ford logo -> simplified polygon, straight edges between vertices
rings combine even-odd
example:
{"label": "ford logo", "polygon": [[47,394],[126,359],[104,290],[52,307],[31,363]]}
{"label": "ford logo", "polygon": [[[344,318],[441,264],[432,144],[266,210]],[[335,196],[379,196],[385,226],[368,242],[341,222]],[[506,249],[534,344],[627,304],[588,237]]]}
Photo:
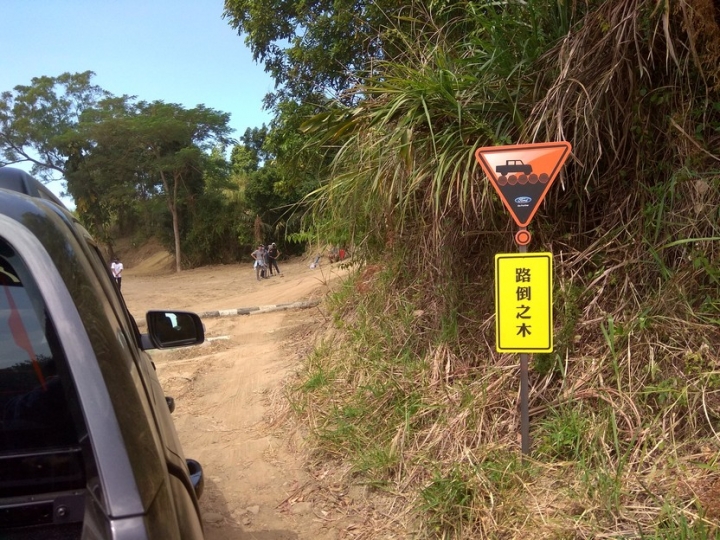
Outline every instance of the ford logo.
{"label": "ford logo", "polygon": [[522,196],[520,197],[515,198],[515,203],[518,204],[528,204],[532,201],[532,197]]}

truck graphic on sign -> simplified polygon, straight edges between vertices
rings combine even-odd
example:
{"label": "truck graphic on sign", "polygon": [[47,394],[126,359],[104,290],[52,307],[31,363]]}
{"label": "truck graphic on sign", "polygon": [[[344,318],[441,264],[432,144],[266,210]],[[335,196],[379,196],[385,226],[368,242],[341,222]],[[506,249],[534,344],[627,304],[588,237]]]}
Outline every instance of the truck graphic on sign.
{"label": "truck graphic on sign", "polygon": [[[557,178],[559,172],[572,150],[572,145],[564,140],[555,142],[482,147],[475,150],[475,158],[517,225],[522,228],[526,227],[537,211],[553,181]],[[523,231],[522,241],[516,239],[519,246],[527,245],[529,238],[527,231]]]}
{"label": "truck graphic on sign", "polygon": [[495,169],[498,174],[497,183],[501,186],[509,185],[513,186],[517,184],[523,185],[527,183],[534,184],[538,183],[547,184],[549,177],[545,172],[538,175],[532,172],[533,168],[531,164],[525,164],[521,159],[515,159],[511,160],[506,160],[504,165],[497,165]]}
{"label": "truck graphic on sign", "polygon": [[496,167],[496,171],[502,175],[506,175],[512,173],[521,173],[528,174],[532,173],[532,167],[530,164],[526,164],[521,160],[506,160],[505,165],[500,165]]}

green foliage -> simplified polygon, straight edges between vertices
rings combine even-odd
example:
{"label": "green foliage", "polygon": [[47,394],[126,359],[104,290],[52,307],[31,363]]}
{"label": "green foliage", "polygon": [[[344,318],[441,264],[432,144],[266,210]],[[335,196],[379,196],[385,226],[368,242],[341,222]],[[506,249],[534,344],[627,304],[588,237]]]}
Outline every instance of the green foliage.
{"label": "green foliage", "polygon": [[[397,503],[416,509],[416,520],[428,525],[427,536],[451,538],[712,537],[718,530],[716,498],[718,409],[717,326],[719,314],[720,176],[717,166],[720,45],[716,9],[707,2],[563,2],[534,0],[500,4],[411,3],[375,28],[384,53],[341,100],[316,100],[317,111],[301,125],[308,152],[318,158],[318,185],[304,201],[303,237],[341,238],[352,243],[364,264],[350,287],[331,303],[335,333],[306,380],[332,372],[332,382],[300,396],[321,450],[349,460],[362,481],[402,494]],[[555,352],[534,357],[530,383],[532,454],[519,458],[517,359],[493,351],[492,254],[516,249],[506,213],[478,169],[473,154],[477,146],[564,139],[573,143],[573,156],[533,220],[533,248],[555,254]]]}
{"label": "green foliage", "polygon": [[[34,78],[30,86],[16,86],[13,92],[3,92],[0,104],[0,150],[6,163],[32,161],[34,172],[47,176],[50,171],[61,172],[65,177],[69,194],[74,198],[80,218],[96,236],[112,246],[113,227],[127,228],[134,218],[147,213],[137,208],[152,199],[161,198],[170,214],[172,223],[173,248],[179,271],[182,251],[180,210],[192,208],[205,191],[203,171],[217,168],[218,156],[211,153],[229,142],[229,115],[200,105],[192,109],[161,102],[135,102],[129,96],[115,97],[91,83],[93,72]],[[185,240],[202,245],[199,251],[213,249],[201,238],[218,223],[208,223],[198,227],[194,236]],[[199,233],[204,226],[206,233]]]}
{"label": "green foliage", "polygon": [[271,127],[264,142],[267,153],[272,157],[274,166],[278,169],[280,180],[275,184],[274,189],[277,194],[289,200],[300,201],[306,195],[318,187],[320,173],[329,164],[328,150],[307,145],[307,140],[300,128],[307,118],[317,113],[318,106],[313,102],[299,104],[291,101],[286,101],[277,105]]}
{"label": "green foliage", "polygon": [[[384,53],[341,100],[317,100],[318,111],[301,126],[309,149],[331,162],[318,161],[319,186],[307,196],[303,235],[350,240],[366,265],[351,290],[333,307],[338,336],[320,362],[335,382],[307,399],[326,449],[351,461],[366,482],[396,490],[417,509],[438,537],[564,538],[654,534],[658,537],[702,537],[717,532],[717,513],[708,518],[702,513],[718,507],[708,487],[717,475],[718,368],[711,351],[718,350],[720,195],[717,150],[720,146],[718,94],[720,37],[715,6],[697,0],[685,5],[650,1],[577,3],[535,0],[500,4],[413,3],[375,28]],[[516,249],[504,209],[478,170],[473,154],[477,146],[568,139],[574,154],[533,221],[533,248],[556,254],[555,352],[534,357],[531,375],[532,468],[515,467],[507,456],[518,452],[517,360],[493,351],[492,254]],[[474,505],[456,503],[471,492]]]}
{"label": "green foliage", "polygon": [[263,221],[273,223],[277,222],[282,215],[283,207],[288,203],[275,193],[274,187],[278,179],[277,171],[272,166],[266,166],[250,174],[246,179],[245,192],[245,197],[251,211],[259,215],[263,215]]}
{"label": "green foliage", "polygon": [[271,104],[283,99],[302,101],[314,101],[317,96],[340,93],[349,87],[366,68],[366,62],[383,54],[383,43],[377,39],[377,28],[384,25],[385,18],[397,9],[396,4],[385,2],[364,3],[351,0],[330,1],[326,0],[296,1],[254,0],[226,0],[224,16],[232,27],[245,36],[245,41],[252,51],[255,59],[263,62],[279,88]]}
{"label": "green foliage", "polygon": [[542,27],[538,22],[541,15],[556,12],[557,6],[547,11],[546,2],[531,2],[498,9],[439,4],[432,10],[415,4],[395,20],[382,36],[402,46],[392,50],[396,53],[374,63],[374,74],[368,76],[353,90],[359,99],[350,107],[337,103],[303,124],[304,131],[313,137],[310,143],[333,150],[334,160],[322,185],[309,197],[313,203],[312,226],[326,236],[347,222],[340,216],[355,215],[351,237],[357,245],[383,246],[389,236],[422,223],[432,228],[425,237],[433,242],[444,241],[446,233],[442,224],[454,218],[482,231],[493,222],[495,199],[489,196],[486,183],[478,187],[477,167],[473,153],[478,146],[516,140],[523,124],[523,104],[533,92],[532,66],[544,49],[562,35],[553,23]]}
{"label": "green foliage", "polygon": [[547,456],[552,459],[577,461],[587,454],[587,451],[590,447],[591,428],[593,421],[586,411],[570,406],[550,412],[538,427],[537,439],[538,452]]}
{"label": "green foliage", "polygon": [[676,507],[671,504],[664,504],[660,517],[660,521],[655,530],[651,532],[641,531],[640,538],[644,540],[709,540],[717,538],[718,531],[718,527],[702,519],[691,520],[684,514],[678,511]]}
{"label": "green foliage", "polygon": [[239,242],[238,237],[242,232],[251,230],[252,223],[244,207],[240,202],[229,199],[221,192],[206,192],[203,196],[198,198],[194,204],[185,210],[187,224],[185,233],[182,237],[182,251],[189,266],[193,267],[208,264],[230,263],[240,260],[248,251],[248,246],[252,244],[251,237],[244,238],[245,242]]}
{"label": "green foliage", "polygon": [[64,73],[56,78],[46,76],[33,78],[30,85],[18,85],[11,91],[4,91],[0,99],[0,151],[3,165],[25,162],[33,163],[32,174],[46,177],[54,172],[64,173],[66,158],[78,150],[77,142],[63,138],[78,124],[85,110],[96,106],[100,103],[108,103],[109,93],[90,83],[94,72],[88,71],[81,73]]}
{"label": "green foliage", "polygon": [[231,156],[231,169],[233,177],[241,189],[241,196],[249,212],[255,215],[259,221],[261,232],[256,240],[265,242],[276,241],[280,246],[282,252],[288,254],[301,252],[305,244],[305,238],[297,242],[297,235],[300,224],[297,215],[293,213],[292,207],[301,197],[295,188],[299,185],[298,180],[303,174],[301,169],[294,168],[285,162],[283,166],[277,154],[287,150],[278,142],[291,135],[286,128],[282,127],[276,118],[271,129],[265,127],[246,130],[239,144],[233,148]]}
{"label": "green foliage", "polygon": [[307,380],[302,384],[302,389],[306,391],[312,391],[325,386],[329,383],[328,376],[321,367],[317,372],[309,375]]}
{"label": "green foliage", "polygon": [[427,528],[438,537],[457,537],[461,535],[470,515],[475,496],[472,485],[467,479],[467,474],[458,467],[454,467],[445,473],[436,473],[430,484],[421,491],[422,503],[421,508],[427,517]]}

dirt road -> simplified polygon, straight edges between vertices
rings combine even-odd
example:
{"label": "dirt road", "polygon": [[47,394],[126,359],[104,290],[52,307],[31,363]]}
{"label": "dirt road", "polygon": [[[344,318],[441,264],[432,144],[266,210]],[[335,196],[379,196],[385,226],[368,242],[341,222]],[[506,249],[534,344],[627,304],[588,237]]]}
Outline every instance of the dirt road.
{"label": "dirt road", "polygon": [[[206,476],[206,490],[201,500],[207,540],[265,540],[367,538],[393,538],[386,535],[376,536],[371,532],[372,511],[363,500],[365,494],[362,488],[346,489],[340,481],[341,472],[322,465],[306,468],[301,434],[283,419],[287,406],[282,394],[282,384],[297,368],[324,316],[319,307],[205,318],[207,342],[195,348],[157,352],[153,355],[164,390],[176,399],[175,421],[186,455],[202,462]],[[201,312],[263,306],[322,298],[348,271],[326,263],[315,269],[308,268],[308,260],[281,263],[282,275],[257,282],[251,264],[206,267],[174,274],[166,271],[161,263],[126,268],[121,288],[132,315],[142,319],[147,309],[177,308]]]}

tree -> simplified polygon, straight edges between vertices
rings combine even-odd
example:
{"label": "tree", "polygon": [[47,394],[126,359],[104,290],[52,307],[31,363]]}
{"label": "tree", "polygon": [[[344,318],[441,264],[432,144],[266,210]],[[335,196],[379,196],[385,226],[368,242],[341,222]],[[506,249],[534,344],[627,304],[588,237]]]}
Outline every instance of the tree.
{"label": "tree", "polygon": [[30,162],[36,175],[49,180],[55,171],[65,176],[69,193],[74,197],[81,220],[112,248],[109,226],[119,217],[130,212],[134,201],[143,196],[162,197],[171,216],[177,268],[181,265],[180,210],[182,204],[203,193],[203,174],[210,152],[229,143],[229,115],[200,105],[192,109],[159,101],[134,103],[134,98],[126,96],[117,97],[91,83],[93,72],[34,78],[29,86],[16,86],[13,92],[3,92],[0,101],[0,154],[3,164]]}
{"label": "tree", "polygon": [[388,46],[388,40],[380,40],[378,30],[386,26],[399,10],[398,3],[387,0],[372,2],[356,0],[225,0],[224,16],[232,27],[245,36],[245,41],[252,51],[256,61],[264,62],[266,69],[273,77],[279,90],[268,99],[269,106],[287,100],[316,102],[329,95],[338,96],[354,85],[372,70],[372,61],[382,57]]}
{"label": "tree", "polygon": [[220,112],[201,106],[187,110],[176,104],[167,104],[160,101],[149,103],[141,102],[137,108],[137,112],[131,119],[129,126],[132,137],[128,142],[136,149],[142,153],[143,167],[157,183],[172,219],[176,266],[176,272],[181,270],[181,253],[179,209],[182,198],[198,194],[201,190],[192,186],[202,185],[203,161],[216,144],[224,145],[229,143],[229,114]]}
{"label": "tree", "polygon": [[308,135],[302,131],[302,126],[306,121],[317,113],[317,107],[312,104],[299,104],[288,100],[279,104],[264,143],[264,147],[278,169],[280,178],[274,189],[288,200],[299,201],[318,186],[320,173],[329,166],[336,149],[315,145],[308,145]]}
{"label": "tree", "polygon": [[2,165],[8,165],[28,162],[33,164],[32,173],[45,178],[54,171],[64,173],[67,158],[72,149],[68,140],[63,140],[63,136],[75,127],[84,111],[97,105],[99,101],[112,95],[90,82],[95,73],[89,71],[81,73],[64,73],[56,78],[46,76],[33,78],[30,85],[17,85],[13,92],[5,91],[0,96],[0,160]]}
{"label": "tree", "polygon": [[133,106],[127,97],[109,97],[101,100],[92,107],[84,110],[80,115],[78,123],[57,138],[58,145],[63,148],[66,157],[64,174],[68,192],[73,198],[82,221],[112,249],[111,227],[114,222],[129,214],[138,194],[146,190],[146,175],[140,170],[139,153],[128,147],[129,131],[127,120]]}
{"label": "tree", "polygon": [[[240,186],[247,208],[257,217],[256,226],[256,235],[262,232],[260,240],[271,238],[281,242],[281,237],[293,232],[292,212],[297,202],[316,185],[308,172],[318,160],[316,148],[305,150],[303,135],[298,128],[304,118],[300,114],[288,115],[279,114],[275,119],[270,130],[265,125],[261,128],[247,129],[231,153],[231,169],[236,183]],[[287,102],[282,107],[290,107],[293,103]],[[278,122],[279,117],[285,118],[285,123]],[[294,106],[293,111],[300,110]]]}

